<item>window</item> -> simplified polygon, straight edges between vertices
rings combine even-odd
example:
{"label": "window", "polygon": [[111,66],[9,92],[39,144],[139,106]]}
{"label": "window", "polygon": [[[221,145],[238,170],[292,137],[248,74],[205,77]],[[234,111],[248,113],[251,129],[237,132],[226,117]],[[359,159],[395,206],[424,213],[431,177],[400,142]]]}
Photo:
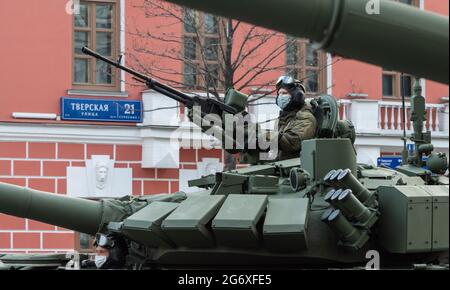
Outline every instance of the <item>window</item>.
{"label": "window", "polygon": [[210,88],[220,88],[220,67],[219,63],[220,59],[220,53],[221,37],[219,33],[219,22],[217,17],[209,14],[196,12],[187,8],[184,12],[184,35],[183,40],[184,46],[183,50],[184,62],[184,86],[194,89],[207,87]]}
{"label": "window", "polygon": [[[414,78],[411,76],[406,74],[402,75],[401,73],[384,69],[382,77],[382,89],[383,97],[387,97],[400,98],[403,92],[406,97],[410,97],[412,94],[412,90]],[[399,2],[410,5],[414,6],[419,7],[419,0],[392,0]]]}
{"label": "window", "polygon": [[393,0],[395,1],[410,5],[419,7],[419,0]]}
{"label": "window", "polygon": [[410,97],[412,95],[412,91],[414,79],[411,75],[406,74],[402,74],[397,72],[384,70],[382,77],[382,89],[383,97],[391,97],[400,98],[403,93],[406,97]]}
{"label": "window", "polygon": [[307,90],[307,94],[316,94],[326,91],[326,69],[324,69],[326,65],[326,54],[315,49],[309,41],[302,39],[297,39],[289,36],[287,37],[286,60],[287,74],[288,74],[295,78],[303,81]]}
{"label": "window", "polygon": [[119,83],[117,70],[101,61],[98,61],[82,53],[82,47],[87,46],[112,59],[117,59],[118,51],[118,33],[119,29],[118,12],[116,0],[109,0],[95,1],[80,1],[80,13],[74,15],[74,51],[73,74],[73,84],[75,88],[82,89],[107,90],[111,91],[118,90]]}
{"label": "window", "polygon": [[384,73],[383,75],[382,86],[383,96],[393,96],[395,95],[394,90],[395,92],[394,85],[395,81],[394,83],[395,74],[390,74]]}

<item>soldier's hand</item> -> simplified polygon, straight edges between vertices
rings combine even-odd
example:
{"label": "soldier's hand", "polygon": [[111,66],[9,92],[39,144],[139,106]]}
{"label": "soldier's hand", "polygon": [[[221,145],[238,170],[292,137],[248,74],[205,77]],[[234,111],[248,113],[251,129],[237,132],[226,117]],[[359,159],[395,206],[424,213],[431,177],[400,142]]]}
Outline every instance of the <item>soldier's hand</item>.
{"label": "soldier's hand", "polygon": [[86,260],[82,260],[81,263],[81,267],[84,268],[96,268],[95,262],[91,260],[87,259]]}
{"label": "soldier's hand", "polygon": [[186,108],[187,112],[187,116],[190,122],[193,122],[193,111],[192,109]]}

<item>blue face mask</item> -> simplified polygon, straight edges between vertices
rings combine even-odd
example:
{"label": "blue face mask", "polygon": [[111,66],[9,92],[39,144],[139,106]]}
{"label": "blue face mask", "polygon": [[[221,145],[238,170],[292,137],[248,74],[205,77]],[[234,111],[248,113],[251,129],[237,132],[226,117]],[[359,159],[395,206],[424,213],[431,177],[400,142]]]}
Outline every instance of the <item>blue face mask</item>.
{"label": "blue face mask", "polygon": [[291,101],[291,96],[286,94],[287,95],[279,95],[276,102],[277,102],[277,104],[282,110],[286,109],[289,104]]}

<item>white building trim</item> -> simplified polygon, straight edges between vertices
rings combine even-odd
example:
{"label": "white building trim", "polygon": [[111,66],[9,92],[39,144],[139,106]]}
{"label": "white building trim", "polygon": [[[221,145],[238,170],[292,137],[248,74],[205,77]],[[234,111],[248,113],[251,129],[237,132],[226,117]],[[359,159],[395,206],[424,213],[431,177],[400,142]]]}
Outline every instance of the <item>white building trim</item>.
{"label": "white building trim", "polygon": [[[372,146],[384,148],[385,147],[394,148],[399,148],[403,147],[403,142],[401,139],[401,135],[396,135],[386,136],[386,134],[379,135],[373,134],[357,134],[355,145],[360,146]],[[448,150],[449,147],[448,142],[448,136],[432,136],[432,143],[436,149],[444,150]]]}
{"label": "white building trim", "polygon": [[124,144],[137,145],[142,143],[140,132],[138,128],[134,127],[116,126],[94,125],[49,124],[11,123],[0,123],[0,142],[57,142],[80,143]]}
{"label": "white building trim", "polygon": [[422,95],[425,99],[426,101],[427,99],[427,91],[426,87],[427,81],[425,79],[421,78],[420,81],[420,82],[422,89]]}
{"label": "white building trim", "polygon": [[326,60],[327,68],[327,93],[328,95],[332,95],[333,89],[333,72],[332,74],[333,65],[330,64],[334,61],[333,60],[332,55],[329,53],[327,53],[327,62]]}
{"label": "white building trim", "polygon": [[[120,0],[120,53],[123,57],[122,58],[122,65],[125,65],[125,47],[126,36],[125,31],[126,27],[125,6],[125,0]],[[125,92],[126,89],[125,84],[125,72],[121,70],[121,92]]]}

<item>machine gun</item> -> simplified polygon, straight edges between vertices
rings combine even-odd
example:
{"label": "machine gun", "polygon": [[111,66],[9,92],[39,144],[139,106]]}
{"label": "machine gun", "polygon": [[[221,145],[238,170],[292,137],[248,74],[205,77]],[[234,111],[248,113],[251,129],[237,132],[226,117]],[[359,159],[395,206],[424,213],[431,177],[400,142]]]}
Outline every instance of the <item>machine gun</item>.
{"label": "machine gun", "polygon": [[[201,128],[203,132],[209,131],[209,133],[215,136],[220,136],[224,144],[233,144],[233,149],[238,148],[247,148],[248,139],[253,137],[246,137],[246,144],[239,144],[238,140],[226,133],[223,121],[220,126],[216,125],[218,120],[223,120],[225,114],[236,115],[240,113],[246,114],[245,111],[248,96],[231,88],[227,90],[223,102],[214,99],[198,96],[190,96],[174,88],[159,82],[152,78],[120,64],[120,61],[115,61],[103,56],[87,47],[83,47],[82,52],[128,73],[132,75],[134,79],[140,82],[145,83],[147,87],[156,91],[182,104],[199,116],[198,122],[193,122]],[[207,120],[207,124],[213,123],[205,127],[203,120]],[[197,105],[199,110],[194,110]],[[253,149],[252,153],[255,153]]]}
{"label": "machine gun", "polygon": [[185,105],[188,109],[192,109],[196,105],[201,107],[202,115],[213,114],[222,115],[223,113],[236,114],[243,108],[239,107],[237,108],[214,99],[197,96],[192,97],[176,89],[161,83],[152,78],[120,64],[120,61],[114,61],[103,56],[87,47],[83,47],[82,52],[87,55],[91,56],[108,64],[126,72],[132,75],[134,79],[140,82],[145,83],[147,87]]}

